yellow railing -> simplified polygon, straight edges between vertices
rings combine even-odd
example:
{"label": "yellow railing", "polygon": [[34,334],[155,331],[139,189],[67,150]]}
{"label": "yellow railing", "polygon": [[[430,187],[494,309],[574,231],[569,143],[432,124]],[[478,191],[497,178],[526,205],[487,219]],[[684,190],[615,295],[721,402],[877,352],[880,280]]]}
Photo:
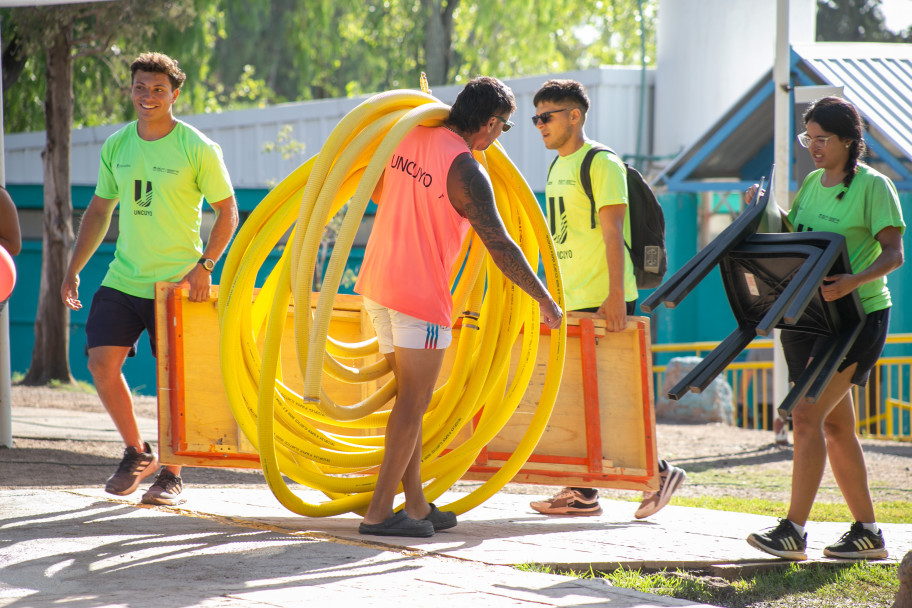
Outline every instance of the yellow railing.
{"label": "yellow railing", "polygon": [[[908,438],[907,428],[903,428],[903,424],[897,424],[897,421],[902,422],[902,418],[901,414],[905,412],[912,416],[912,404],[888,398],[886,401],[886,407],[884,412],[869,417],[859,422],[859,428],[868,425],[885,426],[886,430],[885,435],[888,437]],[[905,430],[906,435],[902,435]]]}
{"label": "yellow railing", "polygon": [[[882,357],[871,372],[867,386],[862,388],[856,386],[852,388],[859,434],[871,437],[912,440],[912,356]],[[732,389],[735,424],[745,428],[771,430],[776,408],[772,401],[772,361],[737,361],[726,367],[722,374]],[[705,356],[717,346],[720,342],[705,341],[701,342],[653,345],[652,353],[668,353],[678,356]],[[666,365],[654,365],[653,370],[657,396],[663,390]],[[912,334],[894,334],[887,337],[887,345],[912,343]],[[772,340],[755,340],[747,348],[772,348]]]}

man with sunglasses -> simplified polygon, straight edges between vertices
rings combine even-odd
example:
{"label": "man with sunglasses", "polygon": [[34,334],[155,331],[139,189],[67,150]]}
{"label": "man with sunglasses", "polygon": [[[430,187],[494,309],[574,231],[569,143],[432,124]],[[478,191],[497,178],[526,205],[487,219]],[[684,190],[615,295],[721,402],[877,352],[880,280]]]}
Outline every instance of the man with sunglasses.
{"label": "man with sunglasses", "polygon": [[[597,143],[586,138],[584,126],[590,103],[583,84],[572,80],[548,80],[536,93],[533,100],[537,113],[531,118],[541,135],[546,148],[557,151],[558,157],[551,167],[546,186],[546,208],[561,270],[568,311],[588,312],[605,319],[607,331],[623,331],[627,325],[627,316],[634,314],[638,293],[632,262],[625,246],[630,239],[626,169],[622,160],[613,153],[598,153],[592,159],[590,174],[595,210],[580,182],[581,165],[588,151]],[[543,514],[594,515],[601,513],[597,488],[567,487],[548,500],[531,502],[530,507]],[[639,519],[650,516],[664,507],[686,476],[684,471],[661,460],[659,466],[661,484],[658,492],[646,492],[634,516]]]}
{"label": "man with sunglasses", "polygon": [[[511,89],[495,78],[479,77],[471,80],[457,97],[442,127],[416,127],[400,142],[373,193],[378,209],[354,291],[363,296],[365,309],[378,336],[380,351],[387,358],[398,383],[397,397],[386,427],[384,453],[371,501],[358,533],[383,536],[427,537],[458,524],[454,513],[439,510],[425,499],[421,478],[422,418],[430,402],[451,334],[452,302],[448,278],[469,227],[473,228],[502,273],[539,303],[546,325],[559,328],[563,314],[507,231],[496,207],[492,182],[472,152],[484,150],[513,125],[508,118],[517,109]],[[405,508],[394,514],[392,505],[401,483],[405,496]]]}

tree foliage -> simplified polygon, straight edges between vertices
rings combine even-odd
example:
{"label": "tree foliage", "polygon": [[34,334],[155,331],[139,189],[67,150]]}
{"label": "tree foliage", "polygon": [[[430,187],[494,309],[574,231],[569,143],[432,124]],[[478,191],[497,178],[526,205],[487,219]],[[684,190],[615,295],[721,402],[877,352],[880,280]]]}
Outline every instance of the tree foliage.
{"label": "tree foliage", "polygon": [[[601,65],[631,65],[641,63],[641,33],[646,35],[646,64],[654,64],[657,1],[617,0],[543,0],[533,3],[510,1],[495,3],[466,3],[457,15],[454,39],[465,43],[453,45],[457,58],[453,80],[460,81],[481,73],[512,77],[578,69],[587,69]],[[639,4],[642,4],[644,20],[640,20]]]}
{"label": "tree foliage", "polygon": [[912,42],[912,27],[904,33],[894,33],[887,29],[881,9],[882,0],[817,0],[817,41],[873,42]]}
{"label": "tree foliage", "polygon": [[[135,20],[155,36],[135,36],[125,30],[112,33],[106,52],[98,55],[78,53],[74,59],[75,127],[131,120],[133,110],[123,102],[128,86],[128,63],[143,50],[160,50],[179,59],[189,79],[175,109],[179,113],[199,113],[293,101],[363,94],[396,88],[417,87],[420,72],[427,72],[431,85],[462,82],[482,72],[504,78],[611,65],[654,64],[658,0],[499,0],[366,0],[361,3],[341,3],[330,0],[174,0],[162,3],[144,3],[157,16]],[[43,130],[44,54],[37,46],[44,38],[23,39],[17,22],[23,9],[1,9],[6,132]],[[912,31],[896,34],[886,29],[880,9],[881,0],[818,0],[818,40],[886,42],[912,41]],[[645,53],[641,53],[642,33],[646,33]],[[125,0],[111,5],[133,6]]]}
{"label": "tree foliage", "polygon": [[[330,0],[172,0],[168,5],[180,6],[184,17],[175,19],[166,15],[150,18],[156,32],[154,38],[115,32],[104,54],[74,57],[75,127],[132,120],[132,109],[124,101],[129,85],[128,63],[142,50],[158,50],[178,58],[189,79],[175,109],[177,113],[199,113],[293,101],[355,95],[397,88],[416,88],[423,70],[432,85],[460,82],[483,72],[503,78],[612,64],[639,64],[641,25],[647,36],[646,63],[653,63],[657,0],[500,0],[367,0],[362,3],[341,3]],[[22,9],[2,9],[4,72],[14,76],[4,85],[6,132],[44,129],[40,102],[44,97],[44,55],[33,45],[23,48],[19,21]],[[645,18],[640,21],[640,4]]]}

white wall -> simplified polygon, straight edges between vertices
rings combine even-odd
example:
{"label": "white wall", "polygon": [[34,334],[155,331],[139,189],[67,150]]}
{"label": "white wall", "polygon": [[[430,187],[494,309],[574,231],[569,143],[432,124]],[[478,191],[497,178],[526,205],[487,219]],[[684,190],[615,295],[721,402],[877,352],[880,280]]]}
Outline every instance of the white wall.
{"label": "white wall", "polygon": [[[776,32],[776,0],[660,0],[658,16],[654,153],[658,155],[675,154],[693,143],[752,86],[773,67]],[[813,41],[815,36],[816,0],[790,0],[790,38],[793,43]]]}
{"label": "white wall", "polygon": [[[221,146],[235,188],[261,188],[280,181],[304,161],[317,153],[328,135],[344,116],[366,98],[346,98],[284,104],[267,108],[179,117],[200,129]],[[553,77],[577,79],[587,87],[592,103],[586,131],[588,136],[614,148],[620,154],[635,153],[639,106],[640,70],[632,67],[605,67],[590,70],[507,80],[517,99],[518,110],[513,117],[516,127],[499,139],[534,191],[543,191],[546,169],[555,154],[545,149],[530,119],[534,112],[531,98],[544,81]],[[12,184],[39,184],[43,181],[40,155],[45,143],[44,132],[6,135],[7,181]],[[73,185],[94,185],[97,179],[100,148],[106,138],[121,125],[114,125],[75,130],[72,134],[71,164]],[[277,152],[265,153],[262,145],[276,140],[284,125],[291,125],[291,138],[305,144],[305,151],[296,158],[286,161]],[[452,103],[462,86],[435,87],[432,93],[446,103]],[[646,117],[651,116],[651,89],[655,79],[654,70],[647,70]],[[650,120],[645,120],[644,149],[648,148]]]}

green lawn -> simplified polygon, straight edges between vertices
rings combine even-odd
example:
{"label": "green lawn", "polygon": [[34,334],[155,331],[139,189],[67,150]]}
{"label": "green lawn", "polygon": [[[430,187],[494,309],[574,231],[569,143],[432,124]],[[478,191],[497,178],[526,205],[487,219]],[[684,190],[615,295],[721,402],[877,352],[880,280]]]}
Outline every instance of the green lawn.
{"label": "green lawn", "polygon": [[[675,497],[669,504],[725,511],[784,517],[788,510],[788,502],[758,499],[741,499],[733,497],[703,497],[695,498]],[[912,524],[912,502],[904,501],[891,501],[887,502],[876,502],[875,506],[878,523],[887,523]],[[808,520],[822,522],[852,522],[853,518],[844,502],[835,503],[815,502]]]}

